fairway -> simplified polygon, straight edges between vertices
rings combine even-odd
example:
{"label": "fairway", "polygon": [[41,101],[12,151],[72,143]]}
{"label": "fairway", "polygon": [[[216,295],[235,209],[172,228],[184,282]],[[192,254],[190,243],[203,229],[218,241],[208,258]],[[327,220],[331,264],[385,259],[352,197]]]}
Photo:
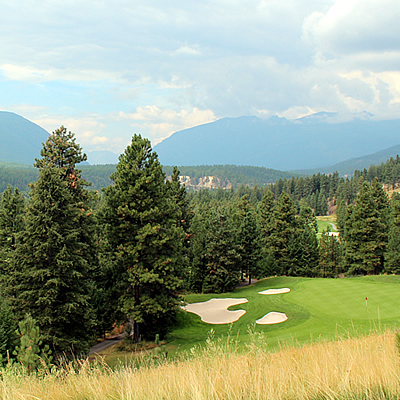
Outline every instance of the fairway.
{"label": "fairway", "polygon": [[[271,348],[288,341],[304,343],[321,339],[334,339],[340,336],[355,336],[398,326],[400,321],[400,276],[369,276],[337,279],[278,277],[265,279],[249,287],[240,288],[233,292],[224,294],[200,294],[186,296],[185,300],[189,303],[208,301],[212,298],[246,298],[249,302],[228,308],[231,310],[245,310],[246,312],[239,320],[231,324],[219,325],[203,323],[199,316],[182,311],[179,316],[179,326],[170,333],[168,340],[172,348],[187,349],[197,344],[203,344],[212,329],[217,337],[230,335],[238,338],[241,345],[245,345],[254,338],[254,333],[262,333]],[[289,317],[282,323],[270,325],[255,325],[256,320],[271,312],[284,313]],[[290,292],[281,294],[265,295],[258,294],[261,290],[290,288]]]}

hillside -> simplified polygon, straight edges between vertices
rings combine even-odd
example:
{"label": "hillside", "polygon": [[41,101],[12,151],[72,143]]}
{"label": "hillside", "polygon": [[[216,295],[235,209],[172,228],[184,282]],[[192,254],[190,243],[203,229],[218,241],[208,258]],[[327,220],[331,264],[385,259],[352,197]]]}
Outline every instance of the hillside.
{"label": "hillside", "polygon": [[165,165],[202,165],[225,164],[260,166],[284,171],[314,168],[319,168],[382,150],[399,144],[400,120],[378,121],[368,119],[355,119],[345,122],[330,122],[335,114],[320,113],[315,115],[296,120],[274,117],[265,120],[255,117],[224,118],[214,122],[177,132],[154,147],[159,156],[161,163]]}
{"label": "hillside", "polygon": [[0,160],[6,162],[20,163],[29,165],[33,164],[35,158],[39,157],[43,142],[45,142],[48,136],[48,132],[39,126],[20,116],[10,112],[0,111],[0,140],[2,144],[0,147]]}
{"label": "hillside", "polygon": [[349,176],[353,175],[355,170],[359,170],[368,169],[372,165],[378,165],[385,162],[392,157],[395,158],[400,152],[400,145],[396,145],[386,149],[370,154],[348,160],[326,167],[310,169],[305,169],[293,171],[294,174],[299,174],[310,175],[319,173],[323,173],[327,174],[335,172],[338,172],[340,176]]}

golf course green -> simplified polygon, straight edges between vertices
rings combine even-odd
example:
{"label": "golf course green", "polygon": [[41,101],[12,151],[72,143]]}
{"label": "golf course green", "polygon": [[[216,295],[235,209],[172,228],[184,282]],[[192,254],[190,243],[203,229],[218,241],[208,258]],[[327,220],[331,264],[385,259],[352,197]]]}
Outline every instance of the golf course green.
{"label": "golf course green", "polygon": [[[179,324],[171,333],[168,338],[169,345],[173,348],[188,349],[198,344],[204,343],[212,329],[215,337],[225,337],[229,335],[238,339],[240,345],[245,345],[254,339],[255,334],[262,334],[267,345],[273,348],[284,343],[305,343],[322,339],[332,340],[344,336],[354,336],[398,327],[400,320],[400,276],[366,276],[336,279],[282,277],[275,277],[262,280],[253,285],[237,289],[233,292],[222,294],[193,294],[185,296],[186,303],[204,302],[212,298],[246,298],[249,302],[228,308],[231,310],[245,310],[246,312],[239,320],[231,324],[217,325],[204,323],[198,315],[184,311],[179,313]],[[270,312],[285,313],[288,317],[287,321],[278,324],[266,325],[256,325],[255,321]],[[267,295],[258,294],[260,290],[290,288],[290,293]]]}

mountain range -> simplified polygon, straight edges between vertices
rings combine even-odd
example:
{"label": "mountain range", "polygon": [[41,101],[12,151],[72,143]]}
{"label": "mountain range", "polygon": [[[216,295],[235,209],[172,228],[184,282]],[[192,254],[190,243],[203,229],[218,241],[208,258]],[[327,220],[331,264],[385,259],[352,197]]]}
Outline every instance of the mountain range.
{"label": "mountain range", "polygon": [[[351,175],[355,169],[367,168],[372,164],[379,164],[400,153],[400,120],[374,121],[368,115],[344,122],[336,122],[337,115],[333,113],[320,113],[295,120],[276,117],[265,119],[253,117],[224,118],[214,122],[177,132],[154,147],[163,165],[193,166],[198,165],[237,165],[260,166],[277,170],[308,174],[320,172],[327,173],[338,171],[340,175]],[[32,166],[35,158],[39,157],[42,144],[48,137],[48,132],[39,126],[20,116],[10,112],[0,111],[0,167],[15,166],[9,163],[18,163]],[[89,164],[114,164],[118,162],[118,155],[109,151],[87,152]]]}
{"label": "mountain range", "polygon": [[344,122],[336,122],[338,116],[333,113],[319,113],[295,120],[290,120],[276,116],[266,119],[255,117],[224,118],[217,121],[177,132],[154,147],[163,165],[199,165],[228,164],[257,166],[286,171],[327,167],[344,161],[380,151],[400,144],[400,120],[375,121],[367,115]]}

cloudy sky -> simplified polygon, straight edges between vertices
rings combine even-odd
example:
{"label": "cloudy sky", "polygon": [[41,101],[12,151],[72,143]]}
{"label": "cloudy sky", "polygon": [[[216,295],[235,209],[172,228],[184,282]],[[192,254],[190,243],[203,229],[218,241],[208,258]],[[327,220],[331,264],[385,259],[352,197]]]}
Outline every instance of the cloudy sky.
{"label": "cloudy sky", "polygon": [[86,151],[101,150],[123,151],[134,133],[140,133],[156,144],[176,131],[229,116],[254,115],[265,117],[276,115],[293,118],[320,111],[333,111],[343,114],[369,112],[379,119],[400,118],[400,0],[171,0],[167,1],[107,0],[0,0],[0,110],[15,112],[40,125],[50,132],[62,125],[73,131]]}

